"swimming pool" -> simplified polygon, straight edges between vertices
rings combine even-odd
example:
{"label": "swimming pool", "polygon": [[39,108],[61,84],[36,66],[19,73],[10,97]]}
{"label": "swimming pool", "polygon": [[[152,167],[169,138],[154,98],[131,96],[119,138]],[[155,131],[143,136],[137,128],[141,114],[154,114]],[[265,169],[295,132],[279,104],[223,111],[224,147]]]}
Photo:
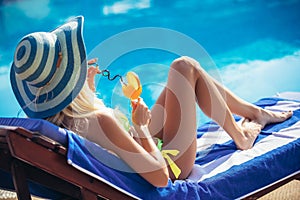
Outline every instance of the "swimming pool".
{"label": "swimming pool", "polygon": [[[0,116],[16,116],[20,109],[11,91],[9,83],[9,70],[15,47],[18,41],[23,35],[35,31],[46,31],[51,30],[72,16],[85,15],[84,35],[87,51],[91,59],[94,55],[99,57],[99,63],[102,68],[107,68],[114,74],[119,73],[123,75],[129,70],[134,70],[140,75],[143,86],[142,96],[150,107],[153,104],[166,80],[167,70],[172,60],[180,55],[188,55],[198,58],[205,69],[212,75],[244,99],[252,102],[262,97],[274,95],[278,92],[289,91],[300,91],[299,76],[300,58],[300,0],[273,1],[255,0],[227,0],[223,1],[205,0],[201,1],[195,0],[163,0],[127,0],[109,1],[89,0],[75,1],[41,0],[13,1],[3,0],[0,9],[0,83]],[[108,105],[117,106],[124,111],[128,110],[128,102],[120,93],[120,85],[118,81],[110,82],[98,76],[97,87],[98,94]],[[199,123],[205,121],[201,116]]]}

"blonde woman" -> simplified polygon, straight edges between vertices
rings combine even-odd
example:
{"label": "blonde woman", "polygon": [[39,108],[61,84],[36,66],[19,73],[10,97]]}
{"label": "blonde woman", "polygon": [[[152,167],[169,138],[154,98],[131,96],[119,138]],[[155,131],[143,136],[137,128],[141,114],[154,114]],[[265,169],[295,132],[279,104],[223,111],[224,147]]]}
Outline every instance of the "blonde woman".
{"label": "blonde woman", "polygon": [[[115,110],[107,107],[95,96],[94,78],[100,69],[91,66],[87,71],[86,53],[82,35],[83,17],[79,16],[73,19],[51,32],[38,32],[27,35],[18,44],[11,70],[11,84],[16,97],[24,112],[30,117],[47,119],[57,125],[70,129],[114,153],[122,159],[133,169],[151,184],[157,187],[163,187],[167,185],[169,179],[185,179],[190,174],[195,160],[196,150],[196,105],[200,107],[204,113],[218,123],[231,137],[239,149],[244,150],[252,147],[257,136],[266,124],[284,121],[291,116],[293,112],[276,113],[265,110],[244,101],[233,94],[212,78],[203,70],[198,62],[188,57],[181,57],[173,61],[170,67],[167,83],[156,102],[151,112],[141,98],[137,101],[132,101],[134,108],[132,115],[133,126],[129,128],[123,121],[123,115]],[[232,112],[245,118],[244,123],[238,125],[232,117]],[[177,154],[173,155],[171,162],[164,154],[164,150],[176,150]],[[162,146],[162,151],[158,149],[157,142]],[[96,61],[92,60],[88,64],[92,64]]]}

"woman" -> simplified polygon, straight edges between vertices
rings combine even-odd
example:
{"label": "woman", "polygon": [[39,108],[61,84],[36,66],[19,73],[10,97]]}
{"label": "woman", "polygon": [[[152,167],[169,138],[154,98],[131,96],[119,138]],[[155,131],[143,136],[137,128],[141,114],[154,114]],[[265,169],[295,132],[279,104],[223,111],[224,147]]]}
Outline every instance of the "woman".
{"label": "woman", "polygon": [[[94,94],[94,78],[100,69],[91,66],[87,71],[86,53],[82,35],[83,17],[79,16],[51,32],[38,32],[27,35],[18,44],[11,70],[11,84],[16,97],[24,111],[29,117],[44,118],[58,125],[72,130],[116,154],[151,184],[158,187],[166,186],[169,178],[173,180],[187,178],[191,171],[195,160],[196,150],[196,103],[204,113],[218,123],[231,137],[239,149],[244,150],[251,148],[257,136],[266,124],[284,121],[291,116],[293,112],[276,113],[265,110],[244,101],[233,94],[208,75],[194,59],[187,57],[181,57],[173,61],[170,67],[167,83],[151,111],[147,107],[141,98],[137,101],[132,102],[134,108],[132,114],[133,125],[128,131],[122,122],[123,115],[110,108],[106,107]],[[242,124],[238,125],[232,117],[232,112],[245,118]],[[171,160],[165,155],[166,150],[177,151]],[[163,141],[161,152],[156,145],[156,138]],[[91,60],[88,64],[93,64],[96,60]]]}

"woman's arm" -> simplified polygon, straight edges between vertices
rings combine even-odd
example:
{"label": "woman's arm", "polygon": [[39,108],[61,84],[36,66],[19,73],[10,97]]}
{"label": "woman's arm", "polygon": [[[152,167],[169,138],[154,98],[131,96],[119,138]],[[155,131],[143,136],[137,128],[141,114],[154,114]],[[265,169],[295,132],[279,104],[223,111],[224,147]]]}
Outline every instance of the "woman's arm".
{"label": "woman's arm", "polygon": [[148,127],[146,126],[139,127],[135,126],[134,126],[130,128],[130,132],[133,134],[133,138],[148,152],[151,154],[154,153],[154,154],[158,153],[161,154],[158,150],[157,152],[157,147],[151,135]]}
{"label": "woman's arm", "polygon": [[[107,114],[101,114],[98,118],[99,124],[105,135],[106,140],[103,137],[98,139],[100,145],[114,152],[130,166],[138,173],[150,183],[157,187],[163,187],[167,185],[169,177],[167,166],[161,154],[155,145],[151,137],[140,138],[142,146],[137,143],[122,127],[120,127],[113,117]],[[146,136],[148,135],[147,131],[137,128],[139,130],[135,130],[140,134],[144,134]]]}
{"label": "woman's arm", "polygon": [[[96,91],[95,84],[95,75],[100,73],[99,67],[97,66],[98,67],[92,66],[91,66],[88,68],[87,75],[87,80],[89,88],[94,92]],[[88,65],[96,64],[95,63],[97,62],[97,58],[93,58],[95,59],[92,59],[88,61]]]}
{"label": "woman's arm", "polygon": [[148,152],[152,154],[153,153],[157,153],[162,154],[156,150],[158,150],[158,149],[154,142],[149,130],[149,125],[151,118],[151,113],[150,111],[144,102],[142,98],[139,98],[137,102],[136,101],[132,101],[132,105],[133,109],[132,116],[133,127],[131,130],[134,136],[138,141],[139,139],[139,144]]}

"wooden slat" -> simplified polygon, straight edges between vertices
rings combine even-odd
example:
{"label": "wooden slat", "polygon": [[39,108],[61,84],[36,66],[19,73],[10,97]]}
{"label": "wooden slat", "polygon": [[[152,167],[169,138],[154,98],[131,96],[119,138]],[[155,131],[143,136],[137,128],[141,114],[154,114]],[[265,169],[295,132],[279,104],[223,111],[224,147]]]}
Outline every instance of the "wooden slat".
{"label": "wooden slat", "polygon": [[0,127],[0,137],[6,137],[7,130],[6,127]]}
{"label": "wooden slat", "polygon": [[0,151],[3,149],[8,149],[9,148],[7,143],[0,143]]}
{"label": "wooden slat", "polygon": [[52,150],[56,149],[56,148],[59,144],[52,140],[46,137],[39,134],[34,134],[31,139],[32,141],[41,145],[47,148]]}
{"label": "wooden slat", "polygon": [[[47,173],[35,167],[20,161],[18,165],[22,165],[22,167],[25,172],[27,179],[40,184],[48,188],[50,188],[56,191],[71,197],[75,199],[80,199],[81,194],[80,193],[80,188],[72,184]],[[0,169],[7,172],[11,173],[11,166],[14,159],[14,157],[13,159],[9,153],[9,152],[0,151]]]}
{"label": "wooden slat", "polygon": [[7,172],[11,172],[11,166],[12,158],[9,151],[7,150],[2,150],[4,149],[0,150],[0,168],[5,171]]}
{"label": "wooden slat", "polygon": [[94,193],[99,194],[105,198],[112,199],[130,199],[132,198],[114,188],[87,175],[79,171],[66,163],[66,157],[64,156],[49,150],[21,136],[17,133],[13,131],[9,131],[7,135],[8,140],[10,149],[12,156],[17,158],[23,161],[31,164],[59,178],[67,181],[80,187],[84,186],[88,190]]}
{"label": "wooden slat", "polygon": [[[0,127],[0,145],[4,144],[8,144],[7,143],[6,139],[7,131],[13,131],[34,142],[46,147],[47,148],[59,153],[63,155],[66,155],[67,151],[65,147],[64,146],[49,138],[39,133],[32,132],[28,130],[21,127],[7,126],[5,127]],[[1,149],[1,145],[0,147]]]}
{"label": "wooden slat", "polygon": [[65,147],[53,140],[47,137],[42,135],[43,134],[31,132],[21,127],[16,127],[11,131],[13,131],[33,141],[34,142],[39,144],[47,148],[59,153],[63,155],[66,155],[67,151]]}
{"label": "wooden slat", "polygon": [[6,138],[4,137],[0,137],[0,143],[6,143]]}
{"label": "wooden slat", "polygon": [[[1,144],[0,148],[6,148],[6,144],[7,144],[6,138],[7,130],[6,130],[2,128],[0,128],[0,146]],[[1,147],[2,146],[4,147]]]}
{"label": "wooden slat", "polygon": [[94,193],[90,191],[85,188],[81,188],[81,199],[84,200],[98,200],[97,195]]}
{"label": "wooden slat", "polygon": [[46,187],[71,197],[74,199],[80,199],[80,188],[62,179],[60,179],[46,172],[28,164],[22,162],[22,165],[28,179],[32,181],[40,184]]}
{"label": "wooden slat", "polygon": [[14,160],[11,164],[11,169],[13,177],[13,181],[14,185],[18,198],[18,200],[31,200],[31,196],[30,194],[26,176],[22,166],[21,166],[17,160]]}

